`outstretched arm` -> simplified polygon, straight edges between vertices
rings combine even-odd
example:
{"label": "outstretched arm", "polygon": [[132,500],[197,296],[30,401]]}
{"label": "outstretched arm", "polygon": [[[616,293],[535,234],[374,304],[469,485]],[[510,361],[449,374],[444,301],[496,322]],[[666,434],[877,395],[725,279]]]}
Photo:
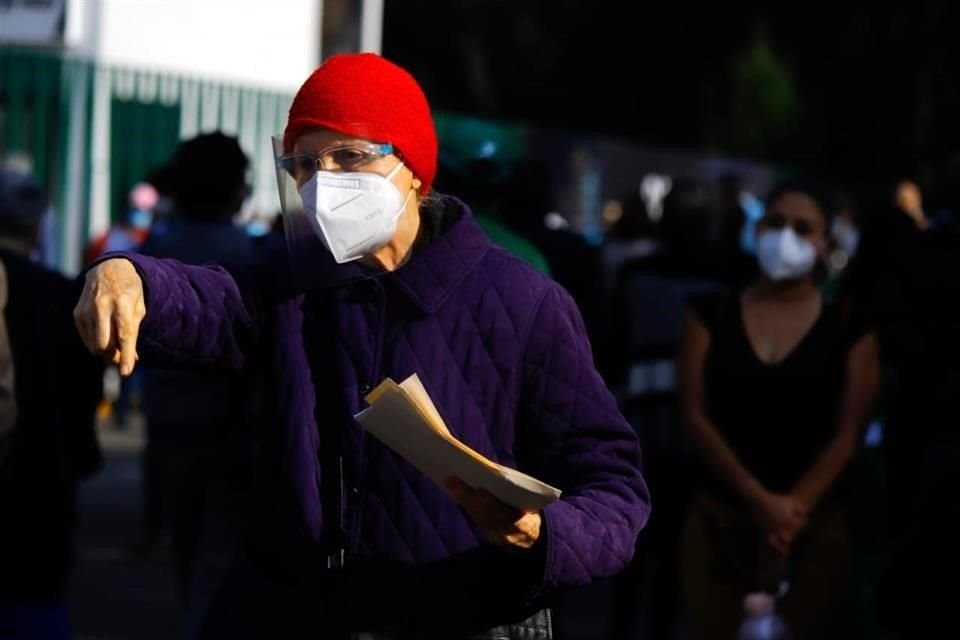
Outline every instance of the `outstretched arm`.
{"label": "outstretched arm", "polygon": [[119,365],[122,375],[129,375],[142,355],[152,362],[167,365],[239,368],[245,364],[246,355],[258,332],[254,291],[245,290],[233,274],[218,266],[189,266],[175,261],[123,254],[96,264],[87,272],[84,288],[74,312],[77,327],[87,349]]}

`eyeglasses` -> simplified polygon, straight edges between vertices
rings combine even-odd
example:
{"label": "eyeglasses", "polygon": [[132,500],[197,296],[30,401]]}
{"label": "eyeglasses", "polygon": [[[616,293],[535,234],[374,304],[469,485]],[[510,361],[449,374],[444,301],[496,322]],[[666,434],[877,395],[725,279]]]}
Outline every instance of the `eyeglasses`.
{"label": "eyeglasses", "polygon": [[771,212],[759,220],[759,224],[769,229],[776,230],[781,230],[788,226],[792,228],[795,233],[800,236],[808,236],[814,233],[813,225],[809,222],[802,219],[788,220],[783,214],[776,212]]}
{"label": "eyeglasses", "polygon": [[298,180],[307,180],[319,169],[326,170],[355,171],[383,157],[392,154],[394,150],[392,144],[388,143],[379,144],[375,143],[353,142],[333,146],[323,149],[317,153],[303,153],[286,155],[279,158],[278,165],[292,176]]}

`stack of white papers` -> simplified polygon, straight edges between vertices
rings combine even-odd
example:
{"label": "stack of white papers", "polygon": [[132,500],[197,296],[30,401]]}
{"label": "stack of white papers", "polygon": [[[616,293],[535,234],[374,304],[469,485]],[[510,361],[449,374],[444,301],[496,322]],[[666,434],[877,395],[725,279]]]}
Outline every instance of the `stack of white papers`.
{"label": "stack of white papers", "polygon": [[558,499],[561,492],[557,489],[523,473],[495,463],[458,440],[451,434],[418,377],[415,373],[400,384],[388,378],[366,396],[369,407],[355,417],[365,429],[444,489],[448,478],[457,477],[473,489],[484,489],[503,502],[523,511],[536,511]]}

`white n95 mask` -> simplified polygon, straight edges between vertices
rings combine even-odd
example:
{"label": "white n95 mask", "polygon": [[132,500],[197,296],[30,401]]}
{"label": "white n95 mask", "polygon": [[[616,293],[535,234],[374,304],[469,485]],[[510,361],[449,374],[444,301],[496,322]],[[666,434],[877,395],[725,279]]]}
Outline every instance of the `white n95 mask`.
{"label": "white n95 mask", "polygon": [[405,200],[391,180],[403,165],[402,161],[385,177],[374,173],[317,171],[299,190],[307,219],[337,262],[341,264],[357,260],[371,254],[385,245],[395,233],[398,219],[404,210],[411,194],[411,189]]}
{"label": "white n95 mask", "polygon": [[807,240],[798,236],[790,227],[778,230],[768,230],[761,233],[758,237],[756,248],[758,262],[765,273],[773,280],[786,280],[804,277],[813,269],[816,259],[816,251],[813,245]]}

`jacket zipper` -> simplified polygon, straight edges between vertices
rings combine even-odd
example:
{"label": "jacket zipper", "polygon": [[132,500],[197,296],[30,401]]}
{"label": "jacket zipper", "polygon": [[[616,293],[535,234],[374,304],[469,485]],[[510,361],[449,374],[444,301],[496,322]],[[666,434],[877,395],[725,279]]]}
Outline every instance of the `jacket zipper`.
{"label": "jacket zipper", "polygon": [[[338,569],[343,567],[345,559],[345,519],[343,438],[336,425],[331,426],[320,415],[315,415],[317,429],[324,431],[319,433],[321,450],[317,476],[320,487],[321,508],[325,520],[327,515],[336,515],[336,530],[332,532],[325,521],[322,542],[326,555],[326,564],[329,569]],[[305,301],[304,310],[305,321],[311,325],[311,331],[318,331],[317,323],[319,316],[316,310],[317,300],[308,296]],[[304,346],[316,348],[316,339],[312,339]],[[336,483],[331,492],[327,488],[331,483]],[[336,473],[331,473],[333,465],[336,465]],[[325,455],[325,451],[330,451],[330,455]]]}
{"label": "jacket zipper", "polygon": [[345,511],[346,505],[344,487],[345,487],[344,470],[344,458],[341,447],[337,457],[338,473],[337,499],[338,525],[338,549],[334,551],[328,557],[328,568],[339,569],[345,565],[346,557],[346,549],[345,538],[346,526]]}
{"label": "jacket zipper", "polygon": [[[359,450],[361,459],[357,481],[357,506],[354,513],[355,524],[349,540],[348,555],[354,555],[358,550],[366,492],[366,488],[363,479],[365,475],[367,440],[364,429],[360,429],[359,436]],[[379,304],[374,345],[374,351],[368,385],[372,388],[379,384],[385,327],[386,311],[386,293],[382,285],[378,280],[374,282],[379,297]]]}

